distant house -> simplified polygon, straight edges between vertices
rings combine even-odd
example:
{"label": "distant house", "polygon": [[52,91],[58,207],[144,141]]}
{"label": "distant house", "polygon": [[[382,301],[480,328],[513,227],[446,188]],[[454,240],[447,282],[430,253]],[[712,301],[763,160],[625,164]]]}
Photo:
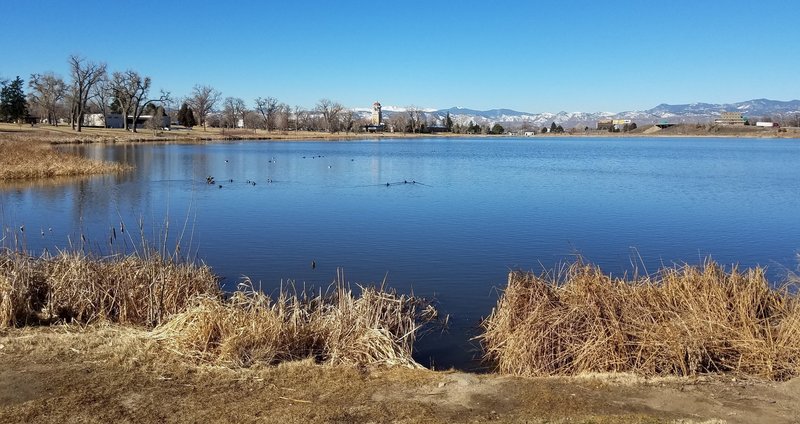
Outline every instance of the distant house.
{"label": "distant house", "polygon": [[760,122],[756,122],[756,126],[759,127],[766,127],[770,128],[775,127],[779,127],[779,125],[778,123],[762,121],[758,121]]}
{"label": "distant house", "polygon": [[103,114],[99,113],[92,113],[90,114],[85,114],[83,120],[83,126],[92,127],[119,128],[123,128],[122,114],[116,113]]}
{"label": "distant house", "polygon": [[382,123],[377,125],[374,124],[370,124],[362,126],[362,130],[366,132],[374,133],[375,132],[384,132],[386,129],[386,125]]}
{"label": "distant house", "polygon": [[[116,113],[103,114],[99,113],[85,114],[82,126],[93,127],[100,127],[120,129],[124,127],[122,114]],[[152,118],[152,115],[141,115],[136,121],[135,126],[138,130],[144,128],[146,123]],[[166,128],[170,128],[170,121],[169,116],[164,115],[162,118],[163,120],[161,127]],[[133,120],[135,119],[130,114],[127,118],[129,128],[133,128],[134,124]]]}
{"label": "distant house", "polygon": [[720,117],[714,121],[716,124],[725,125],[745,125],[747,121],[746,116],[745,118],[741,112],[729,112],[721,112]]}
{"label": "distant house", "polygon": [[608,119],[604,119],[606,120],[598,120],[596,124],[596,129],[599,130],[603,130],[607,131],[614,128],[614,120]]}
{"label": "distant house", "polygon": [[432,133],[436,133],[447,132],[448,130],[446,126],[442,125],[430,125],[425,128],[426,132]]}
{"label": "distant house", "polygon": [[626,125],[629,126],[633,123],[633,121],[629,119],[614,119],[616,120],[612,120],[613,128],[616,131],[626,130]]}
{"label": "distant house", "polygon": [[532,137],[536,135],[536,132],[534,131],[526,131],[522,134],[526,137]]}

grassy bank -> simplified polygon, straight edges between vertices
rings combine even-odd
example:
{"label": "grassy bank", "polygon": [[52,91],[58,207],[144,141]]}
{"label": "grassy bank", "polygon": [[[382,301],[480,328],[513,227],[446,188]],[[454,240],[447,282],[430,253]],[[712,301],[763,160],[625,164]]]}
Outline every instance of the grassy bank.
{"label": "grassy bank", "polygon": [[319,363],[338,364],[388,364],[420,367],[412,358],[413,345],[420,327],[436,318],[436,311],[421,299],[397,294],[388,290],[365,287],[357,295],[341,279],[327,292],[296,291],[289,288],[281,289],[274,300],[246,283],[227,297],[223,295],[217,278],[208,267],[162,259],[160,255],[118,255],[100,258],[78,252],[66,252],[35,257],[9,249],[0,252],[0,328],[58,322],[87,324],[106,322],[153,329],[152,337],[173,347],[173,351],[196,361],[238,367],[261,363],[271,364],[310,358]]}
{"label": "grassy bank", "polygon": [[0,180],[6,180],[27,179],[62,176],[72,176],[120,172],[130,170],[129,166],[116,163],[88,159],[73,154],[57,151],[48,143],[30,139],[26,136],[12,135],[0,138]]}
{"label": "grassy bank", "polygon": [[247,368],[223,367],[183,360],[170,345],[153,339],[147,330],[114,325],[76,326],[61,326],[0,329],[0,423],[128,422],[145,423],[181,422],[374,423],[793,423],[800,414],[800,381],[770,382],[715,377],[647,379],[626,374],[568,377],[516,378],[492,374],[473,374],[392,367],[319,366],[311,361],[288,362],[273,366],[255,364]]}
{"label": "grassy bank", "polygon": [[[252,289],[248,282],[227,297],[220,292],[217,278],[203,265],[180,264],[154,257],[120,256],[101,258],[74,253],[35,257],[7,250],[0,252],[0,422],[130,421],[139,422],[187,421],[374,422],[444,423],[455,422],[793,422],[800,413],[800,380],[777,382],[738,377],[749,374],[784,380],[797,373],[797,298],[768,288],[759,269],[727,272],[715,265],[662,270],[658,277],[631,282],[612,279],[590,265],[575,264],[560,278],[513,272],[498,307],[485,323],[484,346],[501,373],[472,374],[423,370],[410,357],[418,329],[436,315],[424,301],[376,288],[363,288],[359,296],[340,282],[327,292],[280,290],[274,299]],[[626,364],[659,364],[661,368],[627,367],[642,374],[584,372],[593,369],[622,371]],[[501,374],[549,375],[541,378],[513,378]],[[709,359],[736,367],[712,366]]]}
{"label": "grassy bank", "polygon": [[260,140],[292,141],[313,140],[319,141],[330,140],[357,139],[396,138],[451,137],[464,137],[470,135],[448,134],[387,133],[365,133],[343,132],[331,133],[323,131],[267,131],[259,129],[232,129],[195,127],[190,129],[177,127],[169,131],[140,130],[135,133],[121,129],[111,129],[92,127],[84,127],[81,133],[77,133],[68,126],[55,126],[41,125],[34,127],[0,123],[0,140],[12,138],[57,144],[110,143],[141,142],[198,143],[211,141]]}
{"label": "grassy bank", "polygon": [[785,381],[800,374],[800,300],[787,289],[772,290],[761,268],[727,271],[711,260],[699,267],[689,266],[662,269],[656,275],[629,280],[613,278],[591,265],[576,263],[559,273],[535,274],[512,272],[497,306],[483,324],[484,332],[480,337],[488,359],[502,373],[533,376],[552,375],[574,375],[587,372],[631,372],[645,376],[664,375],[688,376],[711,373],[731,373]]}

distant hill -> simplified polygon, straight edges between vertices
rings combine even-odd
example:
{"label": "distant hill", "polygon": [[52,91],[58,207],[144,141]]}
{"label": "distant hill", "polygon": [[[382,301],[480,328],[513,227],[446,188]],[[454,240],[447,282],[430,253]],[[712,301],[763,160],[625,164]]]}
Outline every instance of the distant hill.
{"label": "distant hill", "polygon": [[[759,120],[763,118],[795,120],[795,115],[800,115],[800,100],[780,101],[765,99],[755,99],[736,103],[726,104],[696,103],[676,105],[662,104],[650,109],[641,111],[607,112],[564,112],[552,113],[548,112],[538,113],[523,112],[507,109],[478,110],[458,107],[424,112],[428,121],[442,123],[449,112],[454,123],[466,125],[472,122],[483,125],[492,125],[497,122],[509,128],[524,127],[538,128],[549,125],[553,122],[566,128],[587,126],[593,127],[598,119],[630,119],[640,125],[665,121],[673,123],[703,123],[712,121],[725,111],[739,111],[753,120]],[[384,113],[388,117],[395,113],[404,113],[404,109],[394,107]]]}

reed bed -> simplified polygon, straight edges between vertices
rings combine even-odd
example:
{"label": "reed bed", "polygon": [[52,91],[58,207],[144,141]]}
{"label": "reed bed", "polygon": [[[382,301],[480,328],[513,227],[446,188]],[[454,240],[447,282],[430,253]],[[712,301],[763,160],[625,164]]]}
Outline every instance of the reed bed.
{"label": "reed bed", "polygon": [[327,292],[314,294],[307,290],[298,291],[282,288],[274,299],[253,288],[248,281],[226,301],[205,297],[198,298],[194,306],[155,329],[153,335],[157,339],[170,343],[175,351],[202,363],[239,367],[245,367],[255,363],[275,364],[286,361],[309,359],[326,364],[374,365],[396,365],[417,368],[422,368],[412,357],[413,344],[421,328],[436,318],[436,310],[424,300],[411,296],[400,295],[382,288],[360,287],[360,295],[356,295],[348,285],[338,280]]}
{"label": "reed bed", "polygon": [[130,166],[117,163],[88,159],[72,154],[55,150],[50,144],[44,142],[12,139],[0,140],[0,179],[24,179],[63,176],[70,176],[120,172],[130,169]]}
{"label": "reed bed", "polygon": [[107,321],[123,324],[153,326],[184,310],[197,295],[221,296],[218,279],[207,266],[173,261],[157,255],[117,255],[101,258],[78,252],[61,252],[55,255],[32,256],[16,250],[2,249],[0,253],[0,327],[45,323],[56,321],[84,323]]}
{"label": "reed bed", "polygon": [[503,373],[528,376],[573,375],[589,372],[631,372],[646,376],[689,376],[712,373],[728,373],[779,380],[785,380],[800,375],[800,301],[789,287],[772,289],[761,267],[739,271],[735,266],[729,271],[708,259],[702,266],[665,267],[654,275],[627,280],[609,276],[596,267],[579,261],[559,270],[538,275],[521,272],[510,272],[507,287],[490,315],[482,324],[484,332],[479,338],[484,348],[486,360]]}

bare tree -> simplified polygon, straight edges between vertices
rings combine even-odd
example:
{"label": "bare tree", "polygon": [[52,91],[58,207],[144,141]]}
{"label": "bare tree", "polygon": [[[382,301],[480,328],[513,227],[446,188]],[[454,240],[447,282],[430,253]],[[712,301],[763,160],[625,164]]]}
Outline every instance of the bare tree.
{"label": "bare tree", "polygon": [[354,123],[356,116],[355,111],[348,109],[343,111],[341,114],[341,122],[344,129],[346,133],[348,133],[353,130]]}
{"label": "bare tree", "polygon": [[277,110],[275,116],[275,128],[281,131],[285,131],[289,129],[291,114],[291,107],[285,103],[281,103],[277,106]]}
{"label": "bare tree", "polygon": [[243,122],[245,128],[250,128],[254,130],[261,127],[263,123],[262,117],[257,112],[253,111],[246,111],[244,115]]}
{"label": "bare tree", "polygon": [[65,97],[67,87],[64,81],[61,77],[50,72],[43,74],[32,74],[29,81],[28,85],[31,90],[29,94],[29,100],[46,118],[49,125],[58,125],[57,114],[59,102]]}
{"label": "bare tree", "polygon": [[264,122],[264,127],[268,133],[274,126],[275,115],[277,111],[278,104],[278,100],[274,97],[270,97],[262,98],[260,97],[255,99],[257,111],[261,114]]}
{"label": "bare tree", "polygon": [[294,106],[294,117],[295,131],[299,131],[300,127],[301,128],[305,129],[307,125],[307,119],[308,115],[307,111],[300,106]]}
{"label": "bare tree", "polygon": [[392,114],[389,118],[389,122],[391,125],[394,131],[405,132],[407,127],[407,121],[406,117],[404,113],[397,112]]}
{"label": "bare tree", "polygon": [[247,112],[245,102],[241,98],[227,97],[223,103],[223,118],[226,127],[236,128],[239,119],[244,119],[245,112]]}
{"label": "bare tree", "polygon": [[210,86],[194,85],[191,95],[187,100],[193,111],[197,116],[197,121],[203,125],[204,131],[206,130],[206,117],[213,111],[216,104],[221,99],[221,93]]}
{"label": "bare tree", "polygon": [[411,129],[412,133],[416,133],[421,127],[421,122],[424,117],[423,112],[417,107],[412,105],[406,108],[406,112]]}
{"label": "bare tree", "polygon": [[81,133],[83,117],[93,86],[106,75],[106,65],[103,63],[98,63],[87,61],[83,58],[76,55],[71,55],[68,60],[72,81],[72,128]]}
{"label": "bare tree", "polygon": [[92,93],[93,102],[96,105],[102,116],[104,128],[109,127],[106,120],[109,110],[109,106],[113,97],[113,93],[110,80],[105,76],[98,81],[93,88]]}
{"label": "bare tree", "polygon": [[165,110],[163,106],[154,106],[150,108],[151,118],[145,123],[145,127],[153,131],[154,136],[158,134],[164,127],[164,118],[166,115]]}
{"label": "bare tree", "polygon": [[[136,132],[136,124],[142,113],[146,105],[151,102],[147,100],[151,83],[150,77],[143,77],[137,72],[132,70],[128,70],[123,72],[113,72],[112,77],[111,84],[114,96],[123,114],[124,128]],[[132,116],[132,128],[129,128],[127,116]]]}
{"label": "bare tree", "polygon": [[332,101],[328,99],[321,99],[317,104],[316,108],[317,112],[321,114],[323,118],[326,130],[332,133],[338,131],[339,117],[344,108],[341,104]]}

